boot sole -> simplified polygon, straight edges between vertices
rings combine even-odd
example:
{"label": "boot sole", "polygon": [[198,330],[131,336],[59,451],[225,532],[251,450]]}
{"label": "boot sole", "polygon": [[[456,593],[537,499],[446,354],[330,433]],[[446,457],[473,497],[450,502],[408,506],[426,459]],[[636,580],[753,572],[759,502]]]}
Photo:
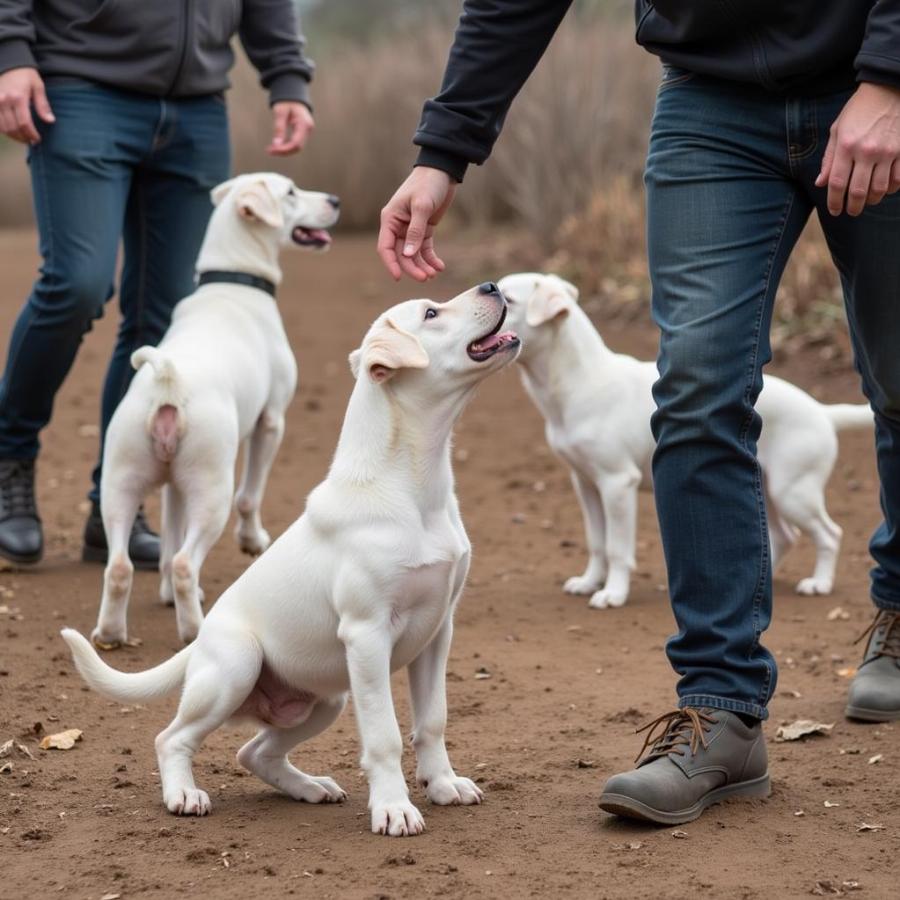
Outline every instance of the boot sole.
{"label": "boot sole", "polygon": [[900,709],[891,711],[868,709],[856,706],[848,705],[845,709],[845,717],[849,719],[874,723],[893,721],[900,720]]}
{"label": "boot sole", "polygon": [[732,798],[748,798],[764,799],[770,795],[770,777],[767,773],[759,778],[722,787],[707,794],[690,807],[674,811],[658,810],[633,798],[619,794],[602,794],[599,804],[604,811],[628,818],[664,825],[675,825],[690,822],[696,819],[710,806]]}
{"label": "boot sole", "polygon": [[[105,565],[108,560],[108,549],[84,545],[82,549],[82,561],[84,562]],[[146,571],[157,571],[159,567],[158,562],[153,562],[145,560],[134,560],[133,558],[132,563],[135,569]]]}
{"label": "boot sole", "polygon": [[24,555],[16,554],[0,547],[0,557],[15,564],[24,565],[31,565],[40,561],[43,556],[43,550],[38,551],[36,554]]}

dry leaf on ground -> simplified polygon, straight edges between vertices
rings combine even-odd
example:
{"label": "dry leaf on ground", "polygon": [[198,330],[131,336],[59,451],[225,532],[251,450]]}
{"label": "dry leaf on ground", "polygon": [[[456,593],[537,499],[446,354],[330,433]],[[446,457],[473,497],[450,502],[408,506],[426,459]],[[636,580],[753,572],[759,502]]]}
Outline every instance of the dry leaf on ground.
{"label": "dry leaf on ground", "polygon": [[44,750],[54,749],[65,750],[71,749],[77,741],[81,740],[83,733],[80,729],[70,729],[59,733],[45,736],[41,741],[39,747]]}
{"label": "dry leaf on ground", "polygon": [[881,824],[875,824],[861,823],[856,830],[858,832],[875,832],[884,830],[885,826]]}
{"label": "dry leaf on ground", "polygon": [[834,726],[834,723],[828,724],[815,722],[811,720],[797,720],[789,724],[778,727],[775,737],[775,741],[779,742],[799,740],[807,736],[820,734],[823,735],[829,735]]}

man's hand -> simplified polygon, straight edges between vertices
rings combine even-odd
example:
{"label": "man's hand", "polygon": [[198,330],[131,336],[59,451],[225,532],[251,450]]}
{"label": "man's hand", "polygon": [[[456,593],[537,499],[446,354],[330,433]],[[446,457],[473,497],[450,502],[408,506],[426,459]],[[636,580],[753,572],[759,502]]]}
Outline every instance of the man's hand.
{"label": "man's hand", "polygon": [[293,154],[303,149],[304,145],[315,126],[311,112],[305,104],[293,101],[281,101],[272,105],[273,127],[273,139],[266,151],[272,156],[285,156]]}
{"label": "man's hand", "polygon": [[29,67],[8,70],[0,75],[0,132],[10,138],[24,143],[35,144],[41,140],[40,135],[35,127],[31,113],[31,105],[44,122],[53,123],[55,119],[47,98],[43,81],[36,69]]}
{"label": "man's hand", "polygon": [[381,211],[381,224],[377,246],[380,257],[394,279],[399,280],[404,272],[417,281],[426,281],[445,269],[443,261],[436,255],[433,242],[433,231],[451,204],[457,186],[446,172],[419,165],[412,172]]}
{"label": "man's hand", "polygon": [[827,204],[829,212],[836,216],[843,212],[846,197],[846,212],[853,217],[859,215],[865,206],[879,203],[885,195],[894,193],[900,189],[900,89],[871,83],[862,83],[845,106],[832,126],[821,169],[816,181],[818,187],[828,186]]}

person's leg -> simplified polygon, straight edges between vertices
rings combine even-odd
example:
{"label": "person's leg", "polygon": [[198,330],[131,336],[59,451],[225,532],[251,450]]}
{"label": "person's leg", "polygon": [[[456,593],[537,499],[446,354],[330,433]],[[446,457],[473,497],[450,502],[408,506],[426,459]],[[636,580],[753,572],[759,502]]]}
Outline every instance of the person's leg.
{"label": "person's leg", "polygon": [[[127,207],[124,230],[124,261],[120,292],[122,317],[115,348],[106,377],[101,406],[101,454],[94,472],[90,496],[95,508],[85,530],[85,558],[103,562],[107,547],[99,515],[99,493],[103,439],[112,416],[135,374],[130,362],[131,354],[140,346],[159,343],[168,327],[175,304],[194,290],[194,267],[212,207],[209,195],[211,188],[230,177],[230,163],[227,118],[224,104],[217,96],[177,101],[159,101],[153,148],[135,172]],[[137,568],[156,568],[159,556],[159,541],[140,517],[133,532],[129,551]]]}
{"label": "person's leg", "polygon": [[[707,805],[729,794],[764,795],[768,790],[765,748],[758,720],[763,718],[777,678],[774,658],[759,642],[771,616],[770,552],[763,486],[755,449],[762,422],[753,407],[762,385],[762,368],[770,357],[768,333],[776,288],[789,254],[809,215],[810,203],[795,183],[787,143],[794,142],[794,156],[806,153],[802,133],[787,135],[784,98],[696,76],[664,80],[654,117],[646,173],[649,263],[653,292],[653,314],[662,332],[652,425],[657,444],[653,465],[654,490],[668,572],[670,595],[678,632],[667,644],[668,658],[679,675],[679,711],[659,720],[665,729],[637,770],[611,778],[600,804],[609,811],[670,823],[696,818]],[[707,765],[718,771],[714,778],[698,775]]]}
{"label": "person's leg", "polygon": [[[122,110],[109,106],[108,93],[92,86],[72,84],[48,89],[56,120],[52,125],[41,125],[42,141],[30,149],[29,158],[43,263],[38,280],[12,331],[5,369],[0,386],[0,459],[31,468],[39,448],[39,432],[49,422],[56,393],[70,369],[82,339],[111,293],[118,244],[130,179],[130,166],[136,150],[130,138],[133,128]],[[9,509],[3,508],[0,532],[0,553],[24,549],[18,539],[8,546]],[[18,556],[40,556],[40,529],[35,510],[27,530],[32,552]]]}
{"label": "person's leg", "polygon": [[[857,369],[861,374],[863,389],[875,412],[876,446],[883,520],[871,539],[870,550],[876,564],[871,572],[871,596],[876,608],[876,619],[862,665],[851,686],[847,716],[873,721],[900,719],[900,348],[900,198],[900,194],[889,196],[857,217],[829,215],[826,206],[826,191],[813,186],[820,159],[808,169],[808,185],[834,260],[841,277]],[[845,94],[818,100],[819,124],[825,133],[850,95]]]}

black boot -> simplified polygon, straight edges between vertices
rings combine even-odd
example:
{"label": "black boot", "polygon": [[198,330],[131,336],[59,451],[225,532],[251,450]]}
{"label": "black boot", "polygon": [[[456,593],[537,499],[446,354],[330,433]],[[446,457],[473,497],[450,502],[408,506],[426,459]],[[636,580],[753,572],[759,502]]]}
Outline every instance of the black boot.
{"label": "black boot", "polygon": [[[131,561],[136,569],[149,570],[157,570],[159,565],[160,545],[159,535],[150,530],[142,506],[138,511],[131,532],[128,551]],[[106,536],[98,503],[94,502],[85,526],[82,561],[106,564],[108,557],[108,548]]]}
{"label": "black boot", "polygon": [[26,564],[39,562],[43,554],[43,539],[40,519],[37,513],[34,492],[34,460],[2,459],[0,463],[0,555],[15,563]]}

